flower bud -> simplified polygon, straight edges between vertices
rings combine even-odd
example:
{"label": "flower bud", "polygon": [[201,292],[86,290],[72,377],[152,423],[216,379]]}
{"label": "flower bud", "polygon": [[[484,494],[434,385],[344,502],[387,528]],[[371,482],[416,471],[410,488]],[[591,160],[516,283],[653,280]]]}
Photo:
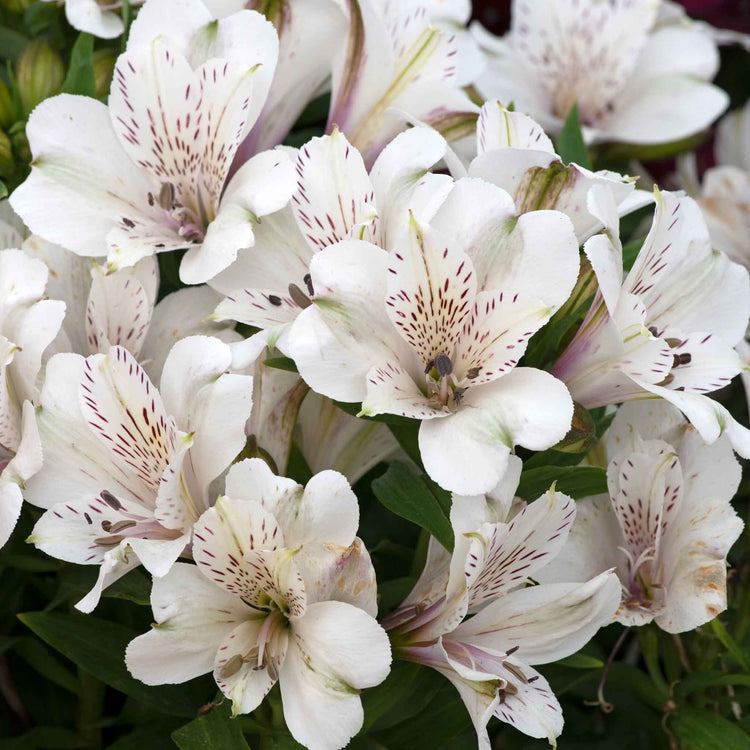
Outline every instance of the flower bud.
{"label": "flower bud", "polygon": [[22,161],[29,163],[32,158],[31,150],[25,130],[25,123],[18,121],[7,131],[15,153]]}
{"label": "flower bud", "polygon": [[0,0],[0,4],[5,8],[11,12],[20,14],[25,12],[28,7],[32,5],[35,0]]}
{"label": "flower bud", "polygon": [[28,114],[44,99],[59,93],[65,78],[65,69],[62,59],[44,39],[38,39],[31,42],[25,49],[18,60],[16,68],[16,81],[26,114]]}
{"label": "flower bud", "polygon": [[11,142],[6,133],[0,130],[0,178],[6,178],[13,174],[15,167]]}
{"label": "flower bud", "polygon": [[17,119],[16,114],[11,95],[7,87],[1,79],[0,82],[0,127],[7,128],[11,126]]}
{"label": "flower bud", "polygon": [[92,60],[95,78],[95,94],[97,98],[101,99],[108,96],[112,79],[116,56],[106,49],[94,51]]}

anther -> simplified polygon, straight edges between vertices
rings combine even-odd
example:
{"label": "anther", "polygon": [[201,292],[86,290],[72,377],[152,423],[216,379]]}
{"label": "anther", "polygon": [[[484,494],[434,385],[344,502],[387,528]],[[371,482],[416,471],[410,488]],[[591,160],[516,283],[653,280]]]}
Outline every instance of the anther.
{"label": "anther", "polygon": [[525,684],[528,682],[523,672],[512,664],[504,661],[503,666],[516,676],[520,680]]}
{"label": "anther", "polygon": [[677,367],[681,365],[685,365],[690,363],[692,359],[691,353],[681,353],[679,354],[673,354],[673,367]]}
{"label": "anther", "polygon": [[481,367],[473,367],[468,370],[467,374],[467,378],[471,380],[475,379],[479,375]]}
{"label": "anther", "polygon": [[137,525],[137,522],[133,520],[122,520],[112,525],[108,532],[115,534],[126,529]]}
{"label": "anther", "polygon": [[272,294],[268,295],[268,300],[272,305],[277,306],[281,306],[282,302],[280,297],[279,297],[275,295]]}
{"label": "anther", "polygon": [[116,510],[120,510],[122,506],[121,502],[111,493],[107,490],[103,490],[100,494],[101,499],[109,505],[112,509]]}
{"label": "anther", "polygon": [[648,330],[653,336],[658,338],[658,330],[656,326],[651,326],[647,328],[649,329]]}
{"label": "anther", "polygon": [[102,546],[115,546],[119,544],[125,537],[121,535],[114,535],[116,536],[101,537],[94,540],[95,543]]}
{"label": "anther", "polygon": [[175,197],[175,189],[173,184],[169,183],[164,183],[161,187],[159,197],[159,205],[166,210],[170,210],[174,207]]}
{"label": "anther", "polygon": [[442,378],[446,377],[452,373],[453,369],[452,361],[446,354],[441,352],[435,357],[434,364],[439,376]]}
{"label": "anther", "polygon": [[303,278],[305,284],[311,297],[315,295],[314,288],[312,282],[311,274],[307,273]]}
{"label": "anther", "polygon": [[219,672],[219,676],[223,679],[230,677],[239,671],[243,664],[243,659],[241,655],[235,654],[222,666]]}
{"label": "anther", "polygon": [[312,304],[311,301],[296,284],[291,283],[288,289],[290,297],[300,308],[304,309],[308,307]]}

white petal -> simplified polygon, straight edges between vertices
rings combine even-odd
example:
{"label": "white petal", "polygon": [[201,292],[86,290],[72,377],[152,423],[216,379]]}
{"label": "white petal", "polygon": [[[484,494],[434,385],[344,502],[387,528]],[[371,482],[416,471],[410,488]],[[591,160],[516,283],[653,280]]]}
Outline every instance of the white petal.
{"label": "white petal", "polygon": [[542,128],[531,118],[520,112],[512,112],[508,110],[497,100],[485,102],[482,107],[477,124],[477,153],[481,154],[487,151],[506,148],[526,149],[542,151],[555,155],[554,147]]}
{"label": "white petal", "polygon": [[293,624],[287,655],[280,672],[280,685],[286,723],[295,739],[309,747],[335,750],[344,746],[361,728],[364,716],[358,690],[380,684],[389,672],[391,658],[390,647],[386,633],[370,615],[348,604],[328,601],[310,605],[304,617]]}
{"label": "white petal", "polygon": [[89,33],[97,37],[105,39],[113,39],[121,35],[124,30],[124,22],[118,13],[104,9],[94,0],[67,0],[65,7],[66,18],[72,27],[80,31]]}
{"label": "white petal", "polygon": [[564,385],[547,373],[530,368],[516,368],[498,380],[468,390],[458,411],[447,418],[422,422],[419,435],[420,452],[427,471],[434,480],[447,489],[462,494],[475,494],[492,490],[503,476],[512,446],[519,444],[534,450],[544,450],[562,439],[570,427],[573,411],[572,399]]}
{"label": "white petal", "polygon": [[394,414],[415,419],[429,419],[446,416],[442,407],[432,405],[419,388],[410,374],[397,364],[388,362],[382,365],[373,367],[367,374],[367,394],[362,403],[361,414],[371,416],[386,413]]}
{"label": "white petal", "polygon": [[347,140],[337,129],[330,135],[312,139],[299,150],[296,167],[299,176],[298,189],[292,201],[292,206],[299,228],[312,248],[318,250],[350,237],[361,240],[359,233],[375,220],[377,216],[372,185],[359,152]]}
{"label": "white petal", "polygon": [[520,646],[514,657],[525,663],[539,664],[557,660],[576,652],[603,626],[610,623],[620,602],[620,582],[614,574],[606,572],[582,584],[540,584],[511,592],[487,606],[482,611],[459,626],[452,637],[466,642],[497,649],[507,649]]}
{"label": "white petal", "polygon": [[211,671],[217,650],[223,639],[252,611],[236,597],[230,595],[205,578],[195,566],[177,562],[166,577],[154,579],[151,601],[156,624],[151,631],[131,641],[126,651],[126,665],[133,676],[147,684],[181,683],[205,673]]}
{"label": "white petal", "polygon": [[130,217],[145,201],[152,184],[131,161],[119,143],[112,128],[107,106],[91,98],[61,95],[46,100],[34,110],[26,129],[34,159],[31,176],[13,193],[11,204],[34,233],[82,255],[100,256],[106,252],[106,235],[123,216]]}
{"label": "white petal", "polygon": [[10,482],[0,485],[0,548],[3,547],[10,537],[20,516],[22,507],[23,500],[20,487],[14,483]]}

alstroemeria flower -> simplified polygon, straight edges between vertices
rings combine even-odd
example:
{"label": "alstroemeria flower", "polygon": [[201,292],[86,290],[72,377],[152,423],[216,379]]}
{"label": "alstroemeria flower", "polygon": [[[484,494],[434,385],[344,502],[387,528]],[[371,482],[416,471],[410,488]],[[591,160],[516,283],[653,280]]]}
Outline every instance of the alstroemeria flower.
{"label": "alstroemeria flower", "polygon": [[438,19],[441,15],[431,0],[413,0],[394,2],[387,0],[353,0],[342,4],[349,18],[349,36],[336,52],[333,61],[332,98],[328,121],[329,132],[337,125],[361,153],[367,165],[371,165],[385,144],[404,128],[404,119],[391,110],[403,111],[411,118],[447,133],[465,120],[473,122],[477,107],[458,86],[456,79],[458,50],[454,37],[431,24],[431,15]]}
{"label": "alstroemeria flower", "polygon": [[377,611],[375,574],[366,549],[356,535],[359,514],[356,497],[343,476],[331,470],[316,474],[304,488],[291,480],[274,476],[262,459],[250,459],[233,466],[227,477],[226,495],[195,524],[193,552],[197,565],[177,564],[167,576],[154,582],[152,604],[156,622],[151,631],[129,643],[125,659],[132,674],[148,684],[180,683],[212,670],[219,688],[231,701],[234,715],[253,711],[278,680],[280,686],[285,720],[295,740],[309,747],[332,750],[344,747],[363,725],[363,711],[358,691],[378,684],[388,675],[391,659],[389,639],[374,617]]}
{"label": "alstroemeria flower", "polygon": [[[512,195],[517,214],[542,209],[551,209],[563,212],[572,220],[578,242],[583,242],[602,228],[602,221],[588,210],[587,196],[591,187],[598,186],[611,190],[620,217],[654,201],[652,195],[644,190],[635,190],[635,179],[609,170],[592,171],[573,163],[566,165],[556,153],[552,143],[539,124],[525,114],[507,110],[498,100],[484,103],[477,123],[476,138],[476,156],[468,166],[468,175],[496,185]],[[498,231],[505,234],[511,227],[504,230],[500,225]],[[513,219],[510,215],[505,221],[507,225]]]}
{"label": "alstroemeria flower", "polygon": [[211,335],[228,342],[237,340],[241,337],[224,324],[208,319],[218,299],[217,294],[204,285],[182,289],[168,295],[156,304],[159,282],[158,264],[154,255],[144,258],[133,266],[109,273],[94,260],[78,256],[33,234],[22,243],[24,252],[43,261],[50,271],[46,294],[51,298],[65,301],[66,312],[60,332],[52,348],[57,352],[71,352],[84,355],[107,352],[111,346],[123,346],[136,358],[152,380],[158,380],[169,351],[177,341],[191,335]]}
{"label": "alstroemeria flower", "polygon": [[562,710],[545,678],[530,666],[558,660],[579,650],[600,627],[610,622],[619,602],[619,585],[614,573],[605,572],[582,584],[570,583],[548,584],[526,587],[525,583],[548,566],[554,568],[565,545],[576,514],[576,505],[568,496],[552,491],[509,517],[521,462],[514,456],[505,479],[489,496],[453,497],[451,519],[455,534],[455,546],[452,556],[432,538],[425,568],[413,591],[398,609],[382,621],[390,633],[395,657],[434,667],[454,684],[471,714],[481,750],[490,750],[486,726],[492,715],[533,737],[547,737],[552,744],[563,729]]}
{"label": "alstroemeria flower", "polygon": [[[556,212],[540,212],[555,221],[560,236],[544,246],[546,274],[532,260],[538,248],[518,242],[509,247],[486,235],[463,250],[460,241],[472,236],[473,214],[459,216],[462,226],[452,228],[457,240],[410,220],[408,235],[403,235],[389,254],[371,243],[347,239],[315,255],[309,269],[316,296],[291,327],[287,347],[305,381],[318,392],[336,400],[362,403],[362,413],[371,416],[387,412],[420,420],[419,447],[426,470],[444,488],[467,493],[487,491],[501,479],[514,444],[540,451],[560,441],[570,427],[574,406],[564,385],[544,371],[516,367],[532,334],[543,326],[571,291],[578,271],[578,247],[567,218]],[[475,188],[473,180],[458,182],[454,190]]]}
{"label": "alstroemeria flower", "polygon": [[709,82],[718,70],[719,58],[715,42],[701,30],[672,24],[655,26],[660,3],[653,0],[616,0],[607,3],[596,0],[513,0],[511,31],[501,40],[476,27],[478,39],[489,56],[487,68],[476,84],[481,96],[514,103],[517,109],[527,112],[549,130],[559,131],[573,104],[577,102],[586,140],[654,144],[676,141],[695,134],[709,126],[727,108],[728,96]]}
{"label": "alstroemeria flower", "polygon": [[[86,32],[103,39],[112,39],[120,36],[124,31],[124,22],[119,12],[123,4],[118,0],[101,2],[96,0],[61,0],[64,4],[66,19],[71,26],[79,31]],[[130,6],[139,6],[144,0],[131,0]],[[43,0],[47,2],[55,2],[58,0]]]}
{"label": "alstroemeria flower", "polygon": [[388,250],[407,224],[409,209],[421,220],[428,220],[453,185],[450,176],[432,174],[427,171],[445,155],[447,146],[443,138],[431,128],[415,128],[398,136],[383,150],[369,174],[359,153],[337,129],[328,136],[313,139],[299,150],[296,161],[297,188],[289,207],[266,217],[256,229],[255,245],[241,252],[236,262],[210,282],[212,287],[228,296],[216,309],[215,319],[235,320],[266,330],[269,344],[285,351],[288,326],[309,302],[315,291],[310,282],[309,266],[314,254],[344,239],[366,239]]}
{"label": "alstroemeria flower", "polygon": [[[35,422],[33,405],[39,398],[38,381],[45,351],[57,335],[65,313],[65,303],[44,298],[48,272],[44,264],[27,256],[20,249],[1,249],[0,257],[0,547],[6,543],[16,524],[22,508],[22,487],[42,465],[42,456]],[[8,232],[8,239],[17,239],[12,232]]]}
{"label": "alstroemeria flower", "polygon": [[118,346],[87,358],[74,354],[58,354],[49,361],[37,420],[44,456],[44,468],[27,485],[26,500],[48,510],[36,525],[29,540],[48,554],[72,562],[100,566],[99,579],[90,593],[76,606],[83,611],[94,609],[104,588],[141,562],[153,576],[164,576],[191,541],[191,526],[214,501],[211,483],[222,474],[245,445],[245,423],[251,412],[252,377],[228,373],[232,357],[230,347],[216,338],[193,336],[176,343],[165,363],[159,391],[127,349]]}
{"label": "alstroemeria flower", "polygon": [[[260,14],[246,10],[217,22],[199,0],[191,0],[176,18],[169,0],[148,0],[132,27],[127,50],[117,60],[108,106],[89,98],[61,95],[44,101],[31,115],[26,130],[33,156],[31,175],[12,195],[11,203],[33,232],[81,255],[96,256],[107,247],[110,268],[128,267],[149,254],[187,248],[179,273],[186,284],[204,282],[232,263],[239,249],[253,244],[253,228],[259,217],[280,209],[289,200],[295,184],[292,166],[282,152],[263,152],[244,164],[228,184],[226,180],[236,149],[262,107],[266,79],[270,82],[278,50],[275,29]],[[160,34],[157,29],[168,21],[168,30]]]}
{"label": "alstroemeria flower", "polygon": [[578,332],[553,367],[551,372],[565,382],[575,400],[588,408],[655,396],[666,399],[682,410],[707,442],[713,442],[725,431],[739,454],[750,458],[750,431],[738,424],[724,407],[704,394],[725,387],[743,368],[734,346],[743,338],[750,313],[750,287],[747,270],[712,249],[706,226],[696,203],[682,194],[656,191],[656,211],[650,231],[629,273],[623,279],[621,246],[619,241],[617,214],[609,194],[593,190],[589,196],[589,208],[601,216],[607,230],[587,241],[585,249],[601,287]]}
{"label": "alstroemeria flower", "polygon": [[743,523],[730,504],[739,484],[742,471],[725,436],[709,446],[674,407],[664,402],[633,403],[621,407],[606,437],[609,493],[577,501],[577,515],[568,544],[541,576],[544,581],[583,581],[604,570],[615,568],[622,586],[622,602],[615,619],[626,625],[641,625],[654,620],[659,627],[671,633],[689,631],[709,621],[726,609],[726,555],[743,530]]}

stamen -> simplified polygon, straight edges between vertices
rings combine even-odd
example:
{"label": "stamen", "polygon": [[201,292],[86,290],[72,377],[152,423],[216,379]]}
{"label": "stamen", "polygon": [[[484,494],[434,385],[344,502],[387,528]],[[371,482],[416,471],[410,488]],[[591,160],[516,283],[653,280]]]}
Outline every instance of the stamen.
{"label": "stamen", "polygon": [[275,306],[281,306],[282,302],[281,298],[275,295],[271,294],[269,296],[268,294],[268,299],[271,304]]}
{"label": "stamen", "polygon": [[161,187],[159,197],[159,203],[162,208],[166,210],[171,210],[174,208],[175,200],[175,189],[173,184],[169,183],[164,183]]}
{"label": "stamen", "polygon": [[297,285],[291,283],[288,288],[289,294],[292,299],[300,308],[304,309],[308,307],[312,304],[311,300],[307,297]]}
{"label": "stamen", "polygon": [[123,507],[121,503],[113,494],[106,490],[103,490],[100,494],[101,499],[109,505],[113,510],[119,510]]}
{"label": "stamen", "polygon": [[122,520],[112,525],[109,531],[114,534],[137,525],[137,522],[133,520]]}
{"label": "stamen", "polygon": [[94,540],[97,545],[104,546],[115,546],[119,544],[125,537],[122,535],[114,535],[116,536],[101,537]]}
{"label": "stamen", "polygon": [[468,370],[466,377],[471,380],[476,378],[479,374],[481,369],[480,367],[473,367]]}
{"label": "stamen", "polygon": [[243,664],[243,659],[241,655],[235,654],[223,665],[219,671],[220,678],[225,679],[234,675],[239,671]]}
{"label": "stamen", "polygon": [[310,273],[308,273],[302,278],[308,290],[310,296],[313,297],[315,293]]}
{"label": "stamen", "polygon": [[446,354],[441,352],[435,357],[434,364],[436,370],[441,378],[444,378],[451,374],[453,370],[453,365],[451,360]]}

